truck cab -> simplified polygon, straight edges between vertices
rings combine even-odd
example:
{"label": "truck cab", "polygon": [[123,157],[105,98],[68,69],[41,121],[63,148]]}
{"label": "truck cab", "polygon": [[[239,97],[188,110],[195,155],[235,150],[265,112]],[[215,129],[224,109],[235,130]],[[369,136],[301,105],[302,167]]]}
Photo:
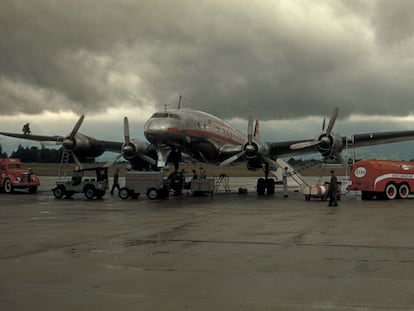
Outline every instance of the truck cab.
{"label": "truck cab", "polygon": [[36,193],[40,182],[39,177],[34,174],[30,169],[26,169],[22,167],[22,163],[19,159],[11,158],[0,159],[0,192],[12,193],[16,189],[27,189],[31,193]]}

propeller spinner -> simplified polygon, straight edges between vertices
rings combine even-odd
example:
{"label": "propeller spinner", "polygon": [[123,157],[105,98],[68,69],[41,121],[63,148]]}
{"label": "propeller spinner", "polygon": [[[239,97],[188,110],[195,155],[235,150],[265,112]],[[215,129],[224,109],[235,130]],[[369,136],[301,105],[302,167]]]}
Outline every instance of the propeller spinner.
{"label": "propeller spinner", "polygon": [[75,135],[76,135],[83,122],[84,118],[84,115],[81,115],[71,132],[68,136],[64,138],[62,145],[65,149],[69,150],[73,150],[76,145]]}
{"label": "propeller spinner", "polygon": [[129,126],[129,122],[127,117],[124,117],[124,144],[121,151],[123,156],[127,159],[131,159],[137,156],[148,163],[152,165],[156,165],[156,161],[150,157],[145,154],[147,152],[148,148],[147,144],[144,142],[136,140],[131,141],[130,136]]}
{"label": "propeller spinner", "polygon": [[338,107],[336,107],[325,130],[325,119],[323,120],[322,131],[318,137],[313,140],[301,142],[299,143],[293,144],[289,147],[293,150],[297,150],[315,146],[322,155],[326,158],[331,158],[333,157],[338,158],[339,153],[340,145],[337,141],[338,140],[332,130],[336,121],[339,111]]}
{"label": "propeller spinner", "polygon": [[256,157],[260,154],[260,149],[262,149],[260,143],[257,139],[258,139],[258,134],[259,128],[258,121],[256,121],[256,125],[257,126],[253,127],[253,117],[250,113],[248,120],[247,139],[247,143],[243,146],[243,150],[229,158],[220,163],[220,166],[225,166],[230,164],[235,161],[244,156],[249,159],[252,159]]}

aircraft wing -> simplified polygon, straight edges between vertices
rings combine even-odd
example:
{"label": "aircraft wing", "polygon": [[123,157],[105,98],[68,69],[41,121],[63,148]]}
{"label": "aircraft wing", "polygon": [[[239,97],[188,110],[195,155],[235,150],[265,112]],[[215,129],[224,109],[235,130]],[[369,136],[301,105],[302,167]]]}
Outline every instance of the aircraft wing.
{"label": "aircraft wing", "polygon": [[[406,141],[414,140],[414,131],[392,131],[388,132],[381,132],[357,134],[348,136],[339,136],[337,140],[339,144],[330,146],[339,152],[347,147],[347,140],[350,147],[360,147],[378,145],[382,144]],[[299,143],[311,142],[311,140],[294,140],[296,141],[274,142],[267,142],[269,149],[269,155],[273,158],[313,153],[317,153],[319,151],[316,145],[310,145],[306,147],[298,149],[291,149],[292,145]]]}
{"label": "aircraft wing", "polygon": [[63,136],[50,136],[38,135],[24,134],[16,133],[4,132],[0,132],[0,135],[16,138],[42,142],[43,141],[53,142],[60,143],[58,142],[63,142],[64,138]]}
{"label": "aircraft wing", "polygon": [[292,141],[274,142],[266,142],[269,148],[269,155],[273,158],[292,156],[303,154],[311,153],[315,153],[319,152],[312,146],[312,147],[303,148],[299,150],[293,150],[289,147],[294,144],[303,142],[306,140],[290,140]]}
{"label": "aircraft wing", "polygon": [[[95,157],[101,154],[106,151],[119,153],[121,151],[123,143],[121,142],[110,141],[102,140],[98,140],[80,133],[76,133],[74,137],[77,140],[74,148],[75,154],[77,149],[81,149],[79,154],[84,154],[88,156]],[[34,141],[43,142],[51,142],[57,145],[64,145],[66,137],[55,135],[57,136],[36,135],[5,132],[0,132],[0,135],[16,138]]]}
{"label": "aircraft wing", "polygon": [[[388,143],[399,142],[405,141],[414,140],[414,131],[398,131],[396,132],[385,132],[371,133],[359,134],[353,135],[353,147],[358,147],[369,146]],[[347,137],[342,137],[343,146],[346,146],[346,141]]]}

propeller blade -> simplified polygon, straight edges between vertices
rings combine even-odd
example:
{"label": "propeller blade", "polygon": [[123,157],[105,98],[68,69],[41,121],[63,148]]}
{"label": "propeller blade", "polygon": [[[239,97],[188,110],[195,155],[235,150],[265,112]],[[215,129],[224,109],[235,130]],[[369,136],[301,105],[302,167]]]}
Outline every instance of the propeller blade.
{"label": "propeller blade", "polygon": [[157,163],[154,159],[148,156],[141,154],[138,156],[143,160],[152,165],[156,165]]}
{"label": "propeller blade", "polygon": [[113,159],[105,164],[103,167],[108,167],[112,166],[115,162],[119,160],[122,155],[122,154],[123,153],[119,154]]}
{"label": "propeller blade", "polygon": [[245,154],[245,151],[243,151],[239,153],[235,155],[234,155],[231,157],[220,163],[219,166],[226,166],[230,164],[235,161],[241,157]]}
{"label": "propeller blade", "polygon": [[290,145],[290,149],[293,150],[303,149],[305,148],[314,146],[319,144],[320,142],[321,141],[313,140],[311,141],[309,141],[301,142]]}
{"label": "propeller blade", "polygon": [[249,115],[248,124],[248,136],[247,134],[248,140],[248,141],[249,146],[252,142],[253,138],[253,117],[250,113]]}
{"label": "propeller blade", "polygon": [[256,121],[254,129],[254,138],[258,140],[260,139],[260,129],[259,120],[256,120]]}
{"label": "propeller blade", "polygon": [[326,129],[326,134],[329,136],[332,130],[334,125],[339,112],[339,108],[337,107],[336,107],[332,115],[328,124],[327,131]]}
{"label": "propeller blade", "polygon": [[81,115],[81,116],[75,125],[72,131],[69,136],[72,140],[74,136],[75,136],[83,122],[84,118],[84,115]]}
{"label": "propeller blade", "polygon": [[323,119],[322,127],[322,131],[326,130],[325,129],[326,123],[326,118]]}
{"label": "propeller blade", "polygon": [[70,152],[73,159],[76,165],[81,169],[83,169],[83,167],[79,160],[73,151],[71,150]]}
{"label": "propeller blade", "polygon": [[129,126],[128,118],[126,117],[124,117],[124,133],[125,141],[125,145],[129,145],[130,143]]}

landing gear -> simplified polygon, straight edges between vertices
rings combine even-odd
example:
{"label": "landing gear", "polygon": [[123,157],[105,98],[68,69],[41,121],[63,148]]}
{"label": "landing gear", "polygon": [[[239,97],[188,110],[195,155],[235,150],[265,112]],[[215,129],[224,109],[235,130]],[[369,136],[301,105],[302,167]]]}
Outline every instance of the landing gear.
{"label": "landing gear", "polygon": [[264,194],[270,195],[274,195],[275,193],[275,182],[273,178],[269,178],[267,179],[263,178],[259,178],[257,181],[257,194],[260,195],[266,195]]}

